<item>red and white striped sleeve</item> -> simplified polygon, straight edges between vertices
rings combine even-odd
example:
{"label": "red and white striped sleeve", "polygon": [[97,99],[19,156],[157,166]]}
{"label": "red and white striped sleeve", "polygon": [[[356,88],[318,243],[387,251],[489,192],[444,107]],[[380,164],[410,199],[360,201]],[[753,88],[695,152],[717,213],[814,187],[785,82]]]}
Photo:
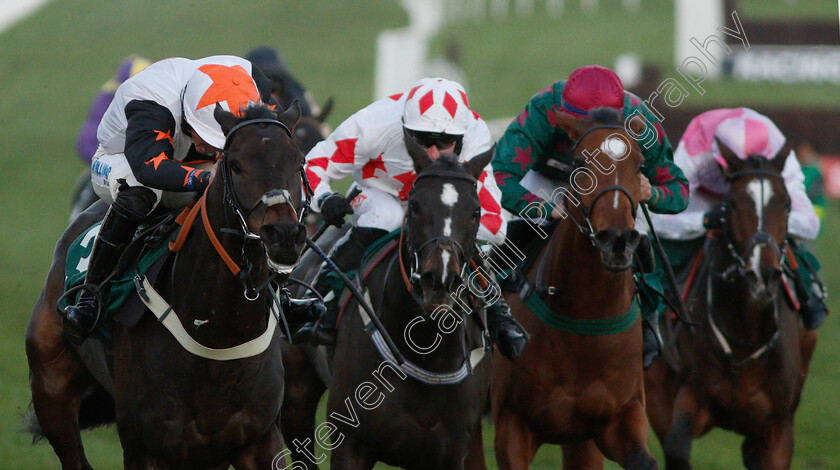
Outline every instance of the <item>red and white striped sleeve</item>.
{"label": "red and white striped sleeve", "polygon": [[365,165],[369,159],[368,155],[361,151],[363,143],[363,132],[362,125],[364,120],[359,111],[350,117],[337,127],[333,133],[324,140],[319,143],[306,155],[305,172],[314,193],[312,206],[314,210],[321,211],[318,202],[323,195],[333,192],[330,183],[346,176]]}

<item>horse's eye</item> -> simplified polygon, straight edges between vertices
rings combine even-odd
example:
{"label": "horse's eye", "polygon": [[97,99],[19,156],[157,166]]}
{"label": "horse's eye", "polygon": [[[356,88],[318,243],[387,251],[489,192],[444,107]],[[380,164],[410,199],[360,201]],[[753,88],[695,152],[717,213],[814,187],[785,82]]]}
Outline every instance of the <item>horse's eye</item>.
{"label": "horse's eye", "polygon": [[230,169],[231,171],[236,174],[240,174],[243,170],[241,163],[237,160],[233,160],[229,162]]}
{"label": "horse's eye", "polygon": [[409,201],[409,204],[408,204],[411,215],[415,215],[419,214],[420,208],[420,204],[415,201]]}

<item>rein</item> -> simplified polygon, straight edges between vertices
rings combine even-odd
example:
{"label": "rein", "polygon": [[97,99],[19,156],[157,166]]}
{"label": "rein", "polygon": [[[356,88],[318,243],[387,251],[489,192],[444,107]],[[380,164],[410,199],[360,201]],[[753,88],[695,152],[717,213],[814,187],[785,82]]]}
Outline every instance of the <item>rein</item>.
{"label": "rein", "polygon": [[[306,201],[300,211],[295,208],[288,190],[280,188],[267,191],[247,210],[243,208],[236,194],[228,161],[230,157],[228,151],[234,134],[243,127],[264,123],[277,125],[291,137],[291,132],[285,124],[275,119],[260,118],[242,121],[228,131],[219,164],[224,193],[224,201],[233,211],[240,225],[241,232],[223,228],[220,232],[231,233],[244,237],[241,258],[246,261],[244,269],[234,261],[217,237],[208,216],[206,206],[207,196],[215,178],[211,182],[195,205],[186,207],[176,220],[183,226],[175,241],[170,243],[170,250],[177,253],[183,246],[196,218],[200,211],[202,218],[203,228],[215,250],[233,275],[237,276],[243,283],[245,298],[250,301],[258,300],[261,289],[255,288],[250,276],[253,265],[246,257],[246,244],[261,241],[260,236],[250,230],[245,219],[261,204],[268,208],[277,205],[289,205],[301,221],[307,212],[311,197],[311,188],[301,167],[301,175],[306,196]],[[274,271],[291,271],[295,266],[281,269],[269,263],[269,267]]]}

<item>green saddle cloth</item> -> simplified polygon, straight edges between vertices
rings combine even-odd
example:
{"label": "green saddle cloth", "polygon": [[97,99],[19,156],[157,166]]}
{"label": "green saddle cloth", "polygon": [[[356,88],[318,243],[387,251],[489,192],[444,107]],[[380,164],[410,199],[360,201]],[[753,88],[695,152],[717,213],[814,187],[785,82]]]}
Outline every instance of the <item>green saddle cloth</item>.
{"label": "green saddle cloth", "polygon": [[[103,300],[101,315],[94,332],[109,340],[112,336],[113,317],[135,291],[133,279],[136,274],[144,275],[156,261],[168,253],[168,238],[164,237],[153,247],[147,247],[136,262],[132,263],[131,268],[119,273],[110,283],[110,290]],[[78,237],[69,247],[65,269],[64,293],[84,283],[90,256],[96,235],[99,231],[101,223],[96,223]],[[62,309],[76,302],[81,291],[74,295],[63,298],[61,304]]]}

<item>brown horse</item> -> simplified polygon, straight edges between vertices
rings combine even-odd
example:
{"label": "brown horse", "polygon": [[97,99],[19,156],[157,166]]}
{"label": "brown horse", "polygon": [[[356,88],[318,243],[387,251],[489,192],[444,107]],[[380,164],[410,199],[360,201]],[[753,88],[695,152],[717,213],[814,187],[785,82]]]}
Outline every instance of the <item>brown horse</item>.
{"label": "brown horse", "polygon": [[[288,273],[299,258],[306,232],[300,221],[302,154],[294,144],[291,132],[301,113],[297,104],[279,115],[264,105],[251,105],[240,119],[217,105],[215,115],[227,137],[224,154],[217,164],[214,178],[182,230],[191,229],[178,254],[168,257],[153,287],[172,307],[166,319],[177,318],[187,334],[177,339],[151,315],[143,314],[132,328],[114,323],[112,360],[96,338],[90,338],[79,348],[71,347],[63,336],[56,304],[63,290],[65,260],[69,243],[104,214],[103,202],[83,213],[65,232],[56,247],[50,271],[27,330],[26,343],[34,412],[43,435],[48,439],[64,468],[90,468],[83,449],[79,428],[116,419],[126,468],[228,468],[269,468],[283,447],[278,422],[283,392],[283,369],[280,352],[280,334],[270,310],[270,294],[250,287],[265,285],[273,271]],[[227,350],[257,338],[262,346],[235,354]]]}
{"label": "brown horse", "polygon": [[788,146],[772,159],[757,156],[742,160],[718,141],[722,155],[728,164],[726,175],[732,184],[724,199],[725,214],[722,231],[707,239],[704,258],[686,295],[690,316],[700,326],[671,330],[668,320],[662,324],[673,349],[667,355],[677,360],[659,361],[647,371],[648,411],[654,429],[663,445],[668,469],[688,469],[692,440],[701,437],[715,427],[721,427],[745,436],[742,448],[743,463],[749,469],[790,469],[793,450],[793,418],[816,343],[816,333],[802,328],[797,312],[786,300],[780,287],[785,253],[790,200],[781,173],[790,150]]}
{"label": "brown horse", "polygon": [[[475,180],[492,157],[492,150],[460,164],[454,154],[432,161],[415,141],[405,139],[418,176],[409,197],[403,237],[399,244],[386,246],[378,262],[360,270],[369,301],[406,363],[400,367],[385,343],[365,320],[356,301],[349,301],[344,310],[334,351],[328,405],[328,417],[314,437],[311,428],[315,416],[294,420],[311,444],[314,438],[324,448],[322,434],[327,433],[333,469],[371,469],[377,461],[407,468],[484,468],[480,420],[487,403],[490,364],[487,357],[474,364],[471,359],[481,356],[483,331],[474,314],[459,310],[451,294],[459,291],[460,303],[469,302],[457,288],[465,283],[465,267],[469,265],[479,221],[480,207]],[[324,389],[311,376],[296,372],[288,387],[305,393],[295,399],[314,414],[313,406]],[[294,274],[307,278],[303,264]],[[320,448],[309,457],[324,458]]]}
{"label": "brown horse", "polygon": [[[564,468],[587,469],[602,468],[604,455],[629,469],[656,469],[656,462],[647,449],[648,423],[645,415],[642,364],[642,336],[631,266],[640,235],[634,228],[636,205],[640,195],[639,171],[643,160],[638,145],[620,124],[618,114],[611,109],[594,110],[589,119],[581,120],[556,112],[557,123],[574,142],[575,173],[589,173],[591,187],[576,182],[568,192],[561,188],[554,192],[567,197],[554,199],[568,209],[525,277],[535,289],[527,305],[518,294],[505,294],[512,311],[533,337],[519,358],[511,362],[496,354],[492,376],[491,401],[496,434],[495,449],[500,469],[526,469],[543,443],[562,444]],[[640,122],[632,119],[632,130],[641,135]],[[624,147],[623,155],[600,150]]]}

